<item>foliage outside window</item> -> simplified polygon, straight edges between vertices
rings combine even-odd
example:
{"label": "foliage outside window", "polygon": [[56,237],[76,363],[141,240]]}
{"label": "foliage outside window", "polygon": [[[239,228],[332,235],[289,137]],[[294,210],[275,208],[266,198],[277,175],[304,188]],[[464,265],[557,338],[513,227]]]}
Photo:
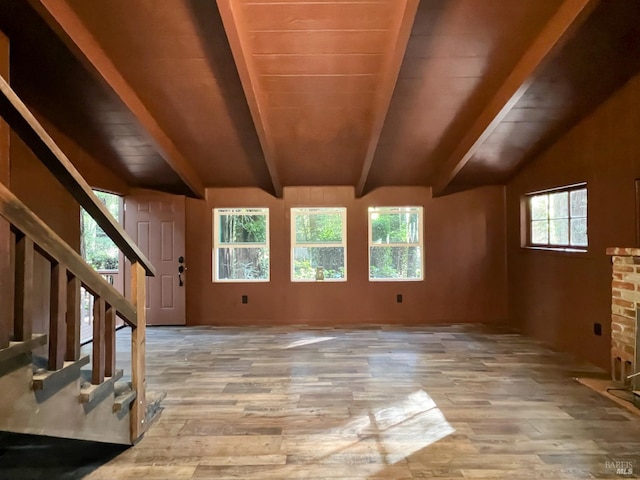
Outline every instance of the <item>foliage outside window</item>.
{"label": "foliage outside window", "polygon": [[422,224],[423,208],[415,207],[369,207],[369,281],[395,281],[423,280],[422,234]]}
{"label": "foliage outside window", "polygon": [[321,279],[327,281],[346,281],[346,208],[341,207],[333,208],[291,208],[292,256],[292,281],[315,281]]}
{"label": "foliage outside window", "polygon": [[[80,243],[81,255],[94,269],[102,272],[102,277],[113,286],[118,273],[120,252],[118,248],[86,210],[80,208]],[[91,341],[92,334],[94,295],[81,286],[81,342]],[[122,201],[122,197],[115,194],[94,190],[94,194],[104,203],[108,211],[115,219],[119,220]],[[122,325],[122,321],[118,319],[117,326]]]}
{"label": "foliage outside window", "polygon": [[231,209],[214,209],[214,262],[213,269],[215,282],[252,282],[269,281],[270,276],[269,247],[269,210],[265,208],[233,208]]}
{"label": "foliage outside window", "polygon": [[587,188],[583,185],[579,185],[531,195],[528,199],[529,233],[529,245],[535,247],[584,250],[588,246],[587,225]]}
{"label": "foliage outside window", "polygon": [[[94,219],[81,207],[80,225],[81,231],[81,255],[95,270],[118,270],[119,264],[119,251],[117,247],[98,225]],[[108,210],[114,218],[119,219],[121,198],[117,195],[99,191],[93,191],[96,195],[106,206]]]}

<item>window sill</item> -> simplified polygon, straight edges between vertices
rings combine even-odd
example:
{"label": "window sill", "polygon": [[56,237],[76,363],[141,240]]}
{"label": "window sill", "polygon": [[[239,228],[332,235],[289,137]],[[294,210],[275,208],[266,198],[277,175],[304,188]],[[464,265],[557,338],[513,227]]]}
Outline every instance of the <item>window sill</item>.
{"label": "window sill", "polygon": [[408,279],[402,278],[396,278],[398,279],[390,278],[380,278],[382,279],[369,278],[369,282],[373,282],[377,283],[384,282],[395,282],[393,283],[402,282],[420,282],[424,280],[423,278]]}
{"label": "window sill", "polygon": [[322,280],[308,279],[291,279],[292,284],[293,283],[344,283],[348,280],[346,278],[344,279],[326,279]]}
{"label": "window sill", "polygon": [[213,280],[212,284],[240,284],[238,283],[250,284],[269,283],[271,279],[257,280],[237,279],[239,280]]}
{"label": "window sill", "polygon": [[588,256],[587,254],[589,253],[588,249],[572,248],[545,247],[532,246],[522,246],[521,249],[523,251],[535,252],[558,255],[575,257],[584,256]]}

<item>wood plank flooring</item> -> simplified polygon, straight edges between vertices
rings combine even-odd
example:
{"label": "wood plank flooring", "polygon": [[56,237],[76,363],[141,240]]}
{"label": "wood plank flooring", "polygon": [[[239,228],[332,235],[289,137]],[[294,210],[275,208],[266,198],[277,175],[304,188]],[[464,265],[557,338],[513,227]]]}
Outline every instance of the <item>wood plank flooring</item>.
{"label": "wood plank flooring", "polygon": [[[147,388],[167,391],[163,415],[139,443],[88,475],[88,479],[419,479],[430,478],[471,479],[552,479],[637,478],[640,471],[640,417],[575,381],[573,377],[597,374],[597,370],[528,338],[490,327],[457,325],[438,327],[399,328],[391,327],[340,328],[281,327],[267,328],[149,328],[147,339]],[[129,339],[122,333],[118,344],[126,348]]]}

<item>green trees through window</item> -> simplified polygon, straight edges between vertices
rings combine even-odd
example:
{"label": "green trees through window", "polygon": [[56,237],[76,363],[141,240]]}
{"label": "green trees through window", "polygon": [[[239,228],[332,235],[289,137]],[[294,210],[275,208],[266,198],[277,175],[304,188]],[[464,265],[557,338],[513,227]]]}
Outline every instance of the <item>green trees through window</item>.
{"label": "green trees through window", "polygon": [[369,280],[422,280],[422,207],[371,207],[369,211]]}
{"label": "green trees through window", "polygon": [[[225,209],[214,209],[213,234],[213,280],[217,282],[237,282],[270,281],[269,230],[269,211],[265,208],[229,208]],[[290,208],[291,234],[291,281],[347,281],[347,252],[346,207],[341,207]],[[402,207],[377,207],[369,209],[368,237],[369,241],[369,281],[405,281],[423,280],[423,208],[419,206]]]}
{"label": "green trees through window", "polygon": [[[97,270],[118,270],[119,250],[113,242],[97,224],[93,218],[81,207],[80,223],[81,235],[81,254],[84,259]],[[97,197],[104,203],[111,214],[114,218],[119,219],[120,212],[121,196],[100,191],[94,191]]]}
{"label": "green trees through window", "polygon": [[256,208],[252,209],[214,209],[214,281],[269,281],[269,242],[268,209],[264,208]]}
{"label": "green trees through window", "polygon": [[583,185],[572,187],[567,187],[548,192],[530,195],[528,204],[529,226],[529,246],[557,247],[570,247],[583,248],[588,246],[587,227],[587,190]]}
{"label": "green trees through window", "polygon": [[341,207],[337,208],[291,208],[292,224],[292,281],[314,281],[318,279],[340,281],[346,280],[346,208]]}

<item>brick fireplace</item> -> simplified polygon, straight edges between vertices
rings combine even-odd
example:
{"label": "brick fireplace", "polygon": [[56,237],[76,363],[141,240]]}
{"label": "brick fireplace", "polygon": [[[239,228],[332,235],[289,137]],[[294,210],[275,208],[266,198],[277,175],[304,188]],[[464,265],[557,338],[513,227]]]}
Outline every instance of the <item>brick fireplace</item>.
{"label": "brick fireplace", "polygon": [[[612,298],[611,349],[612,375],[615,380],[624,381],[626,376],[639,370],[640,364],[640,347],[639,342],[640,330],[638,326],[638,312],[640,308],[640,248],[608,248],[606,253],[612,257]],[[633,382],[634,390],[640,390],[640,377],[634,377]]]}

